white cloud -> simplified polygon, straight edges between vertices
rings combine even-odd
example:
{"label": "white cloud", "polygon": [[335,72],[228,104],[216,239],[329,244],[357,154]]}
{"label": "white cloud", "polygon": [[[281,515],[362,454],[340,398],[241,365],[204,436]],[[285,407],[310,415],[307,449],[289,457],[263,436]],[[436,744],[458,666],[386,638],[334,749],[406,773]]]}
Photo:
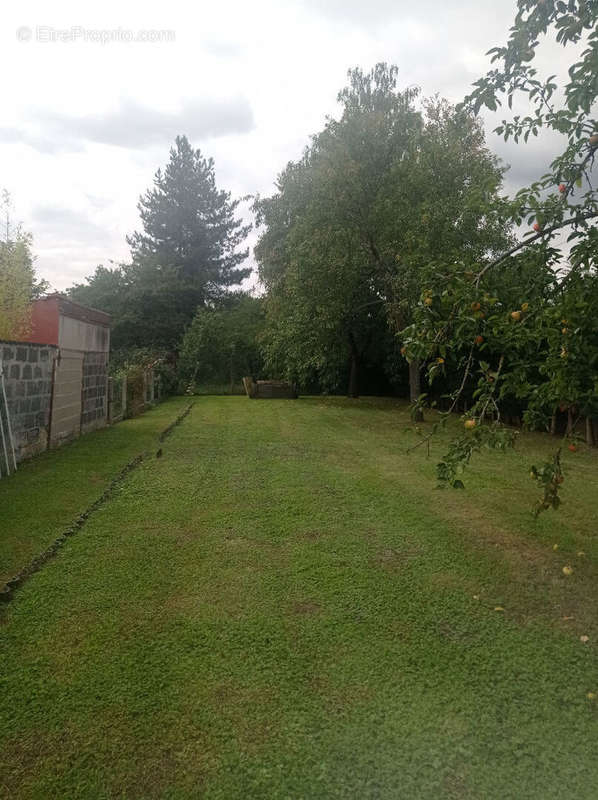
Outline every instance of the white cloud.
{"label": "white cloud", "polygon": [[[297,158],[313,133],[337,110],[336,97],[350,67],[369,68],[380,60],[398,64],[401,85],[420,85],[425,96],[438,92],[457,102],[488,65],[484,52],[505,39],[516,3],[485,0],[370,0],[261,0],[198,4],[104,0],[100,7],[61,0],[50,4],[32,0],[3,9],[0,51],[3,69],[3,127],[0,131],[0,184],[12,192],[19,217],[34,236],[39,273],[61,289],[91,273],[97,263],[127,258],[125,235],[139,226],[136,206],[139,195],[151,184],[154,172],[167,161],[169,148],[176,134],[187,134],[194,145],[215,159],[218,184],[238,195],[271,192],[277,175],[289,159]],[[157,43],[36,42],[34,29],[41,24],[59,28],[173,30],[176,40]],[[535,163],[542,168],[542,158],[518,157],[503,149],[514,165],[509,180],[530,175]],[[16,29],[29,26],[32,40],[17,42]],[[491,147],[503,147],[497,137],[490,137]]]}

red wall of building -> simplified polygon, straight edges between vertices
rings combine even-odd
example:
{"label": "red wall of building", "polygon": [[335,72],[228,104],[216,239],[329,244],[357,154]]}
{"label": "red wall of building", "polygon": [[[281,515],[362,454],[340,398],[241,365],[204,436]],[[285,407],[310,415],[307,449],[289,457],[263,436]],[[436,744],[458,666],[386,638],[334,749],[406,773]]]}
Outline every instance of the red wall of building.
{"label": "red wall of building", "polygon": [[59,341],[59,299],[54,297],[46,299],[42,299],[35,301],[32,305],[32,323],[31,334],[25,341],[34,342],[40,344],[49,344],[58,345]]}

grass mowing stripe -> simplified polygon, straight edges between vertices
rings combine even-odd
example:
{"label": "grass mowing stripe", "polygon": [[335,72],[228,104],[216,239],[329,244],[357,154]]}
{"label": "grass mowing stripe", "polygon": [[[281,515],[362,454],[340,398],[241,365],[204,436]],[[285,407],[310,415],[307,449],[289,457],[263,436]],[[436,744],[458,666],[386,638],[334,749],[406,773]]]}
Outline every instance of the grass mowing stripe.
{"label": "grass mowing stripe", "polygon": [[159,442],[163,442],[172,432],[186,417],[190,412],[194,404],[195,403],[190,403],[186,408],[183,413],[178,416],[170,425],[159,434],[158,439]]}
{"label": "grass mowing stripe", "polygon": [[81,529],[90,516],[95,511],[110,499],[116,489],[124,480],[127,475],[140,464],[143,459],[143,454],[139,454],[126,465],[121,471],[110,483],[107,489],[83,512],[77,518],[72,524],[63,531],[44,552],[37,556],[27,565],[21,569],[17,575],[10,579],[6,583],[0,590],[0,602],[8,602],[12,599],[14,590],[20,587],[30,577],[42,568],[49,559],[56,555],[67,539]]}
{"label": "grass mowing stripe", "polygon": [[82,436],[73,442],[20,463],[18,471],[0,482],[0,586],[47,547],[106,487],[115,474],[137,454],[151,447],[157,436],[188,403],[190,398],[171,398],[139,416]]}
{"label": "grass mowing stripe", "polygon": [[[145,454],[141,453],[128,462],[122,470],[110,482],[106,490],[61,533],[52,543],[49,547],[31,561],[14,576],[7,581],[4,586],[0,587],[0,603],[6,603],[12,599],[14,591],[21,586],[30,577],[42,568],[49,559],[56,555],[67,539],[81,529],[91,515],[107,502],[114,494],[115,490],[121,485],[129,473],[141,464]],[[194,403],[190,403],[183,412],[159,434],[158,441],[163,442],[186,417],[190,412]]]}

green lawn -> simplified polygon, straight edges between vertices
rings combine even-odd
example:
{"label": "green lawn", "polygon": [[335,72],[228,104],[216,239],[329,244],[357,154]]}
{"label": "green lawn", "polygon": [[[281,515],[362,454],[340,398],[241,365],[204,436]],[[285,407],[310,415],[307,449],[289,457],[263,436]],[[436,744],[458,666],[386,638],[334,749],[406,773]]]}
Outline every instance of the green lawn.
{"label": "green lawn", "polygon": [[[531,519],[527,466],[547,454],[554,443],[544,436],[523,436],[515,453],[482,455],[463,492],[435,490],[433,475],[442,444],[406,455],[406,446],[414,441],[406,406],[389,400],[301,399],[297,401],[251,401],[241,397],[201,397],[183,424],[163,443],[163,457],[148,459],[0,612],[0,796],[20,798],[290,798],[471,798],[505,800],[596,799],[598,782],[598,702],[585,696],[598,690],[598,564],[596,496],[598,457],[586,450],[566,455],[562,510]],[[187,400],[170,401],[134,423],[90,436],[71,447],[30,463],[11,481],[0,481],[1,514],[21,524],[11,504],[18,501],[39,530],[33,541],[28,524],[20,527],[28,552],[63,526],[57,510],[44,519],[47,496],[69,494],[68,521],[103,488],[88,483],[101,468],[102,484],[138,451],[155,446],[151,438],[181,411]],[[27,496],[36,486],[45,490],[36,508]],[[562,575],[563,564],[575,568],[572,577]],[[127,438],[117,449],[113,436]]]}
{"label": "green lawn", "polygon": [[46,547],[70,525],[107,487],[111,480],[131,459],[151,447],[155,453],[159,433],[189,404],[189,398],[177,398],[138,417],[84,436],[69,445],[20,464],[16,475],[0,480],[0,586]]}

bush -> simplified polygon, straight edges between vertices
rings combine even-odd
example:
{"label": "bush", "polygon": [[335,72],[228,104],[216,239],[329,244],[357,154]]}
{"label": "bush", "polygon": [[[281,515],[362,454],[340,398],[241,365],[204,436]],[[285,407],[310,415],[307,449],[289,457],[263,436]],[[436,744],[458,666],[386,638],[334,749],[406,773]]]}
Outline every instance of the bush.
{"label": "bush", "polygon": [[110,366],[110,374],[115,378],[127,378],[127,416],[134,416],[144,411],[148,401],[146,394],[147,387],[146,374],[153,373],[154,379],[154,399],[158,401],[177,392],[177,381],[174,363],[174,353],[156,351],[148,348],[130,348],[123,350],[118,350],[111,353]]}
{"label": "bush", "polygon": [[259,339],[264,323],[262,300],[247,295],[238,294],[227,297],[218,308],[199,309],[182,342],[180,359],[177,372],[180,388],[185,392],[205,392],[206,387],[224,389],[225,393],[242,392],[242,378],[247,375],[260,376],[263,368]]}

